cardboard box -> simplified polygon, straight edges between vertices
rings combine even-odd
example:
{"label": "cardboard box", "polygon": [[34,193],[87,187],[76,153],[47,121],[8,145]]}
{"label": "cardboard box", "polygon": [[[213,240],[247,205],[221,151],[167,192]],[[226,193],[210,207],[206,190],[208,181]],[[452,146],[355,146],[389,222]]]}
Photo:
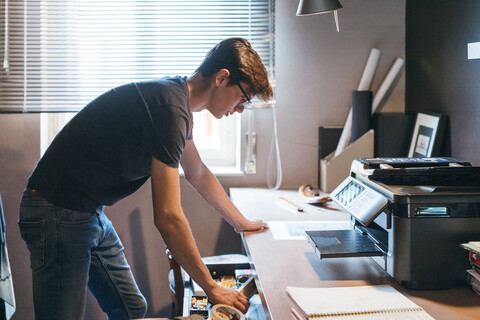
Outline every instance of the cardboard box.
{"label": "cardboard box", "polygon": [[320,175],[320,189],[325,192],[331,192],[346,178],[350,175],[350,170],[353,160],[357,158],[372,158],[374,155],[374,130],[370,129],[361,137],[351,144],[341,153],[334,158],[335,150],[326,157],[321,160],[320,165],[321,174]]}

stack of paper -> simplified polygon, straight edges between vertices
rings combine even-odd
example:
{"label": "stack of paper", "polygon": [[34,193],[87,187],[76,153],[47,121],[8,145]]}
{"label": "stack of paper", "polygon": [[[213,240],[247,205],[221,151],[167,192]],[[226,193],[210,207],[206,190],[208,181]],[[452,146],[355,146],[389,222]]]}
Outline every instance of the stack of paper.
{"label": "stack of paper", "polygon": [[469,259],[472,269],[467,270],[469,283],[472,285],[472,289],[478,294],[480,295],[480,241],[472,241],[472,242],[461,244],[461,247],[469,251]]}

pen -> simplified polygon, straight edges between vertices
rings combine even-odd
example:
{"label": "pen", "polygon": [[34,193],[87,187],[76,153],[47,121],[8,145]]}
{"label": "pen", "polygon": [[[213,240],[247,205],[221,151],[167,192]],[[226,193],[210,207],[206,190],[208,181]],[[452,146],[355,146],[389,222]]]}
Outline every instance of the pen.
{"label": "pen", "polygon": [[304,211],[302,207],[299,206],[294,203],[283,197],[278,198],[283,201],[283,203],[292,208],[298,211],[298,212],[302,212]]}
{"label": "pen", "polygon": [[291,311],[294,316],[297,320],[303,320],[302,318],[296,310],[292,307],[291,306]]}

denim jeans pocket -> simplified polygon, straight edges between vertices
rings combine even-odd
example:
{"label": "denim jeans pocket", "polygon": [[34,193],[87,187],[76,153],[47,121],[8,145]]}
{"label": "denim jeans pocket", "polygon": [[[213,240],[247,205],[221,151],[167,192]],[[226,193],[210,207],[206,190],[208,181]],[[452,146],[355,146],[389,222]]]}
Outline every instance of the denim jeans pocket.
{"label": "denim jeans pocket", "polygon": [[45,247],[46,239],[45,220],[41,220],[39,221],[19,221],[18,223],[20,230],[22,239],[26,242],[28,250],[30,251],[30,255],[31,269],[34,270],[40,269],[44,265],[45,259]]}
{"label": "denim jeans pocket", "polygon": [[69,214],[69,219],[58,221],[59,230],[59,239],[62,243],[67,244],[92,247],[97,242],[102,233],[102,229],[98,220],[98,217],[96,213],[84,213],[74,212]]}

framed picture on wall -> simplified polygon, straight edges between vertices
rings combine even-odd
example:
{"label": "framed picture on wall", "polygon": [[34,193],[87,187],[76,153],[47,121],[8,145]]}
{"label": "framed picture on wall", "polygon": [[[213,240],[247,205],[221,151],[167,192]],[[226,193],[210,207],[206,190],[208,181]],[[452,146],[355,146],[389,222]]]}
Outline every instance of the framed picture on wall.
{"label": "framed picture on wall", "polygon": [[409,151],[408,157],[432,157],[439,156],[444,136],[447,119],[445,115],[430,113],[418,113],[415,124],[412,138]]}

